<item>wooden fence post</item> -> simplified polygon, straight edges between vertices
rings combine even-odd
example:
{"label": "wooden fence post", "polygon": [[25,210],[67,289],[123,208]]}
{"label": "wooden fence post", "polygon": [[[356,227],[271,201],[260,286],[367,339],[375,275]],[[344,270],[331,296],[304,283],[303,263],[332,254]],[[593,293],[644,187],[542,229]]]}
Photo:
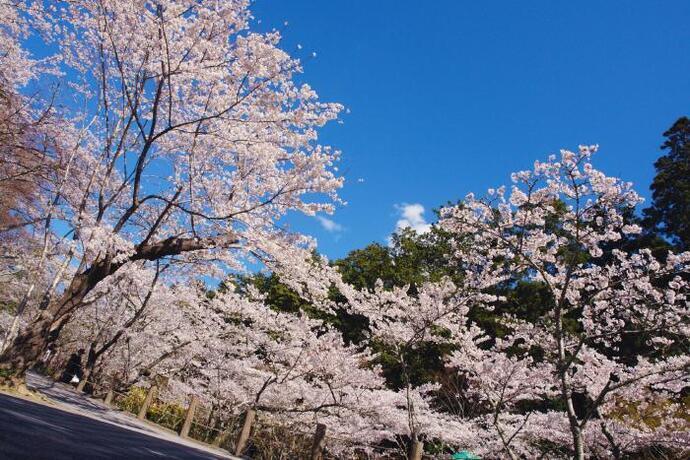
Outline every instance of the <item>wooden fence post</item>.
{"label": "wooden fence post", "polygon": [[181,428],[179,435],[182,437],[187,438],[189,435],[190,430],[192,426],[193,421],[195,412],[198,402],[197,396],[192,396],[190,403],[187,410],[185,420]]}
{"label": "wooden fence post", "polygon": [[139,411],[137,418],[140,420],[146,420],[146,415],[149,408],[152,402],[156,392],[156,385],[152,384],[147,393],[146,397],[142,406]]}
{"label": "wooden fence post", "polygon": [[109,389],[107,393],[104,398],[104,403],[106,406],[110,406],[114,397],[114,393],[112,389]]}
{"label": "wooden fence post", "polygon": [[256,411],[252,408],[249,408],[245,415],[244,422],[235,447],[235,455],[240,456],[246,445],[250,435],[252,426],[256,415]]}
{"label": "wooden fence post", "polygon": [[410,449],[408,459],[411,460],[421,460],[423,453],[424,449],[424,445],[422,441],[418,440],[413,440]]}
{"label": "wooden fence post", "polygon": [[313,439],[311,451],[311,460],[321,460],[323,452],[323,444],[324,444],[327,427],[326,424],[318,423],[316,429]]}
{"label": "wooden fence post", "polygon": [[90,372],[88,371],[83,374],[83,375],[76,388],[77,392],[84,392],[85,387],[88,382],[88,378],[90,377]]}

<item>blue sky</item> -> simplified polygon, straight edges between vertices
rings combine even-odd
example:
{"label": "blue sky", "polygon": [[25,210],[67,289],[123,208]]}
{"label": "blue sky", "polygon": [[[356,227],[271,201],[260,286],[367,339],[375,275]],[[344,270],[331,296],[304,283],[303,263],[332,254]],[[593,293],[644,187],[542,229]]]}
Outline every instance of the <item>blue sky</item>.
{"label": "blue sky", "polygon": [[[260,29],[280,28],[284,36],[283,48],[305,58],[305,79],[327,100],[343,102],[352,112],[343,116],[344,123],[326,127],[321,139],[343,150],[341,169],[347,180],[342,196],[349,203],[330,217],[337,225],[328,232],[313,218],[294,218],[291,227],[317,236],[320,250],[333,259],[372,241],[383,242],[395,226],[403,203],[418,203],[426,209],[426,220],[432,220],[431,209],[468,193],[508,182],[510,171],[529,168],[533,161],[565,147],[596,143],[602,146],[595,163],[606,172],[634,182],[641,193],[647,195],[663,132],[678,116],[690,113],[690,1],[529,1],[439,1],[388,0],[365,1],[255,0],[253,10]],[[318,53],[315,59],[307,58],[312,51]]]}
{"label": "blue sky", "polygon": [[286,223],[293,229],[317,237],[320,251],[333,259],[373,242],[385,243],[398,224],[424,229],[434,218],[432,209],[465,196],[470,191],[479,193],[509,181],[510,172],[529,168],[535,159],[543,159],[562,148],[574,149],[580,144],[600,144],[595,164],[606,172],[632,182],[646,198],[663,133],[679,116],[690,115],[690,1],[654,0],[561,1],[357,0],[253,0],[254,30],[279,29],[284,37],[281,47],[304,61],[305,73],[299,78],[316,89],[323,100],[340,102],[348,108],[340,123],[332,123],[322,130],[321,141],[343,151],[339,167],[347,182],[340,196],[348,203],[331,216],[308,217],[292,214]]}
{"label": "blue sky", "polygon": [[433,221],[432,209],[465,196],[469,191],[479,192],[508,182],[510,172],[529,168],[535,159],[543,159],[562,148],[574,149],[579,144],[600,144],[595,164],[606,172],[633,182],[641,194],[647,197],[663,132],[681,115],[690,115],[690,1],[654,0],[561,1],[357,0],[253,0],[254,30],[279,29],[284,37],[281,47],[304,60],[305,73],[299,78],[316,89],[323,100],[340,102],[348,108],[340,124],[332,123],[322,131],[321,141],[343,151],[340,170],[347,180],[341,195],[346,202],[333,216],[309,217],[292,214],[286,223],[294,230],[317,236],[320,251],[333,259],[375,241],[385,243],[400,221],[421,229]]}

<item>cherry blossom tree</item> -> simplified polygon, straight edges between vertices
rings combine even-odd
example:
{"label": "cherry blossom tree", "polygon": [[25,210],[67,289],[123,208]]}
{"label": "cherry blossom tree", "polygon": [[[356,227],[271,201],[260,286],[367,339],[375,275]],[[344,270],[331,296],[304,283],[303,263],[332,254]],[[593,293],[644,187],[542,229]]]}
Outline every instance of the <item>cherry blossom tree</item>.
{"label": "cherry blossom tree", "polygon": [[199,316],[207,313],[197,307],[205,291],[198,286],[172,285],[165,279],[166,267],[159,266],[157,270],[147,269],[138,264],[124,268],[94,289],[85,300],[82,310],[68,323],[56,344],[58,353],[63,355],[80,349],[84,349],[86,360],[83,364],[84,379],[89,379],[93,384],[112,386],[125,390],[134,385],[144,384],[156,375],[171,378],[189,367],[194,351],[210,337],[207,318]]}
{"label": "cherry blossom tree", "polygon": [[[59,173],[60,168],[67,172],[61,153],[62,145],[58,139],[69,127],[55,114],[53,91],[45,96],[38,91],[21,92],[36,74],[52,74],[55,70],[50,58],[34,59],[21,45],[21,41],[30,37],[31,21],[13,3],[5,2],[0,7],[0,68],[0,190],[0,241],[4,261],[15,267],[23,266],[24,274],[22,282],[5,285],[5,292],[23,290],[23,295],[17,295],[14,311],[3,340],[3,349],[15,336],[20,322],[26,323],[24,310],[28,303],[40,298],[36,287],[50,285],[50,277],[46,275],[53,268],[49,256],[57,251],[54,247],[55,241],[49,231],[52,215],[49,190],[66,175]],[[41,14],[41,5],[26,5],[33,14]]]}
{"label": "cherry blossom tree", "polygon": [[124,340],[129,340],[134,335],[143,333],[152,319],[158,320],[155,309],[166,310],[180,302],[174,295],[176,290],[159,284],[159,279],[168,266],[157,266],[155,271],[146,269],[140,264],[129,264],[93,290],[85,300],[83,309],[66,327],[60,349],[64,347],[65,341],[77,342],[77,348],[83,348],[86,352],[86,361],[83,365],[83,377],[77,389],[83,389],[101,359],[106,356]]}
{"label": "cherry blossom tree", "polygon": [[[493,190],[482,200],[470,194],[461,204],[442,210],[442,227],[462,238],[471,237],[472,245],[459,245],[455,256],[474,263],[498,266],[513,280],[527,279],[545,286],[551,297],[543,315],[534,323],[504,315],[502,322],[513,332],[473,357],[460,350],[451,362],[471,375],[492,413],[492,424],[510,456],[517,455],[509,441],[531,430],[526,415],[514,415],[517,401],[557,399],[564,408],[560,415],[569,432],[572,457],[582,459],[603,439],[608,443],[608,452],[620,457],[624,441],[616,440],[617,434],[632,430],[615,415],[624,401],[642,405],[650,398],[668,402],[670,416],[682,389],[690,385],[690,357],[683,351],[689,337],[688,273],[690,269],[690,253],[668,254],[664,260],[656,260],[648,249],[629,253],[611,247],[624,236],[641,231],[626,221],[625,213],[642,201],[629,184],[605,175],[590,164],[595,147],[581,147],[578,152],[562,151],[560,158],[552,157],[546,162],[536,162],[533,170],[515,173],[510,193],[503,187]],[[673,439],[687,432],[687,422],[675,416],[648,439]],[[645,341],[648,352],[629,359],[624,352],[626,337],[637,336]],[[501,426],[502,417],[509,426]]]}
{"label": "cherry blossom tree", "polygon": [[371,357],[366,350],[361,351],[352,345],[346,347],[339,332],[330,328],[321,320],[311,319],[304,314],[276,312],[262,303],[261,295],[254,291],[251,297],[241,296],[233,292],[222,293],[203,303],[207,313],[198,316],[205,322],[205,331],[214,331],[192,345],[187,354],[193,356],[189,367],[174,377],[186,385],[188,392],[194,393],[230,414],[252,413],[245,417],[245,430],[249,432],[256,413],[265,420],[288,422],[295,428],[308,432],[316,422],[327,422],[336,436],[354,440],[357,436],[380,441],[384,430],[371,423],[352,423],[374,415],[371,409],[372,395],[386,391],[379,370],[370,364]]}
{"label": "cherry blossom tree", "polygon": [[[331,210],[342,181],[333,171],[339,153],[317,143],[317,128],[337,117],[341,105],[321,102],[309,85],[294,83],[294,75],[302,71],[300,62],[278,48],[279,33],[260,34],[249,31],[250,14],[247,1],[212,3],[175,0],[153,2],[92,1],[55,3],[44,10],[21,2],[9,7],[14,17],[26,18],[27,30],[36,30],[36,36],[58,50],[52,61],[72,94],[59,94],[59,116],[73,127],[56,133],[54,140],[67,168],[51,186],[51,213],[61,224],[47,227],[68,248],[61,257],[66,271],[77,268],[66,283],[53,282],[39,315],[21,332],[1,358],[2,366],[20,374],[35,362],[50,341],[55,340],[95,287],[129,263],[174,259],[176,267],[186,263],[208,275],[239,267],[248,253],[266,251],[276,239],[292,245],[292,238],[275,225],[291,209],[309,214]],[[48,87],[52,75],[28,69],[23,77]],[[20,33],[8,26],[6,30],[17,52],[27,56]]]}
{"label": "cherry blossom tree", "polygon": [[[353,290],[341,283],[337,286],[348,298],[352,312],[365,316],[368,320],[372,343],[384,344],[401,368],[403,387],[400,395],[405,403],[401,412],[407,423],[404,431],[397,433],[406,435],[411,440],[408,457],[417,459],[423,449],[422,438],[445,438],[444,432],[448,432],[453,424],[448,418],[435,411],[429,402],[429,395],[438,387],[434,385],[414,385],[408,372],[412,353],[424,344],[432,343],[450,345],[462,340],[469,334],[467,316],[470,307],[474,304],[495,301],[497,296],[483,293],[493,279],[489,271],[474,271],[468,267],[461,285],[456,285],[447,279],[437,283],[428,283],[419,287],[414,294],[409,293],[409,287],[395,287],[386,291],[380,281],[373,292]],[[468,432],[467,427],[462,426],[460,431]]]}

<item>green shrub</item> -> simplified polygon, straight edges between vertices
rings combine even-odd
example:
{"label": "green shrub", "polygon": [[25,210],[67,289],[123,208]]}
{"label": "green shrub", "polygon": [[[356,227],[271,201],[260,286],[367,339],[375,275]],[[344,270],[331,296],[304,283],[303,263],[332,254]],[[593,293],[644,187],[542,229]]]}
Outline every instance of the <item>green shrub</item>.
{"label": "green shrub", "polygon": [[127,392],[125,396],[116,400],[116,404],[118,408],[124,411],[132,413],[137,414],[142,406],[146,397],[147,389],[139,387],[131,387]]}

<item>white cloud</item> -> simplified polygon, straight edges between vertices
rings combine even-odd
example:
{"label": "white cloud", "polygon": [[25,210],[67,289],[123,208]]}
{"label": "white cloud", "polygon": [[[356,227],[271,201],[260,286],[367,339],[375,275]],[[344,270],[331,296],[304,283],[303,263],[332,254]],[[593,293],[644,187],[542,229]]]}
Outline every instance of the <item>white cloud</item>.
{"label": "white cloud", "polygon": [[400,217],[396,224],[396,231],[406,228],[410,228],[421,234],[429,232],[432,226],[427,222],[424,216],[425,210],[424,206],[418,203],[407,204],[409,203],[404,203],[395,206],[399,213]]}
{"label": "white cloud", "polygon": [[332,220],[323,216],[317,215],[316,218],[324,229],[328,232],[333,233],[338,233],[343,231],[343,227],[339,224]]}

